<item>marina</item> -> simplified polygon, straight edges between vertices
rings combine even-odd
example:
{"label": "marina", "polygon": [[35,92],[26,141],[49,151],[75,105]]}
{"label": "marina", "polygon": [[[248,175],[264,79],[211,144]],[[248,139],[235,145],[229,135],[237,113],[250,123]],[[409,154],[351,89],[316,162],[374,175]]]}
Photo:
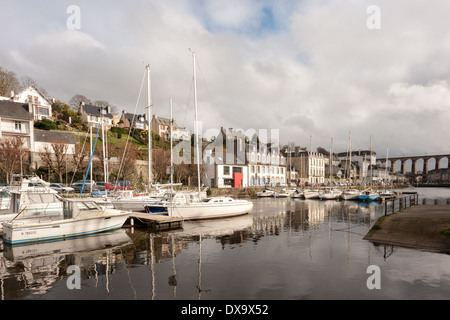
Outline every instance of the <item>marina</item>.
{"label": "marina", "polygon": [[[450,274],[448,270],[449,255],[433,250],[415,249],[397,245],[376,243],[364,239],[378,219],[385,215],[385,202],[374,201],[370,202],[266,197],[252,199],[253,209],[249,214],[228,218],[193,221],[183,221],[182,227],[159,231],[145,227],[130,226],[99,234],[42,243],[32,243],[15,246],[2,244],[0,270],[1,277],[0,296],[5,300],[36,299],[172,300],[249,299],[288,300],[299,299],[447,299],[450,294]],[[424,202],[436,208],[447,203],[450,194],[447,188],[415,188],[396,191],[417,193],[419,205],[401,211],[417,208]],[[369,265],[379,265],[382,273],[381,290],[369,290],[366,286]],[[66,283],[69,278],[68,268],[72,265],[80,267],[83,273],[80,290],[68,290]],[[136,218],[150,214],[144,213],[132,213]],[[161,218],[169,216],[155,215]]]}

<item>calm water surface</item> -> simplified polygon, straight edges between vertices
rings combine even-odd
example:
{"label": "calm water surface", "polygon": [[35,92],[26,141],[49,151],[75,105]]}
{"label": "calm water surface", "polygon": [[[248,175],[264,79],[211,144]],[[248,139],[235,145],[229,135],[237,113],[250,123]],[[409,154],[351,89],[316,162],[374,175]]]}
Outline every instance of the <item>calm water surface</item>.
{"label": "calm water surface", "polygon": [[[0,300],[114,299],[160,300],[259,299],[273,300],[302,299],[450,299],[450,255],[385,245],[375,245],[362,239],[384,210],[384,205],[375,203],[365,204],[346,201],[329,201],[267,198],[254,200],[254,208],[251,214],[230,219],[199,222],[185,222],[183,229],[162,233],[154,233],[141,229],[126,229],[87,238],[17,247],[2,246],[0,254]],[[413,190],[419,192],[420,200],[444,202],[450,197],[450,189],[421,188]],[[381,273],[381,289],[368,290],[366,283],[369,276],[366,269],[371,265],[379,265]],[[68,268],[71,264],[80,267],[81,288],[70,290],[67,285],[69,279]]]}

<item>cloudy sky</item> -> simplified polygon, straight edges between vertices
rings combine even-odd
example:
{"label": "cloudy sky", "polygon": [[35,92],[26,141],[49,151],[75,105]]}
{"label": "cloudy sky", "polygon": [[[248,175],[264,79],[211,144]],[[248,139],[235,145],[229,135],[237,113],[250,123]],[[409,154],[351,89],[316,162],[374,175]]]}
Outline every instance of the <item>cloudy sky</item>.
{"label": "cloudy sky", "polygon": [[[374,149],[381,158],[389,147],[389,156],[450,153],[450,78],[450,42],[449,1],[381,0],[206,0],[62,1],[0,0],[3,15],[0,24],[0,66],[15,72],[19,76],[30,76],[52,96],[67,103],[74,94],[82,94],[93,100],[107,100],[121,111],[145,113],[146,90],[139,94],[147,63],[151,68],[153,112],[167,117],[169,113],[169,97],[173,98],[174,116],[179,124],[192,128],[194,117],[192,78],[192,55],[189,49],[196,52],[199,119],[203,121],[203,130],[220,127],[250,129],[278,129],[282,144],[292,140],[296,145],[329,148],[332,139],[334,151],[347,151],[350,131],[353,150],[369,148],[371,135]],[[79,7],[79,12],[68,10],[74,4]]]}

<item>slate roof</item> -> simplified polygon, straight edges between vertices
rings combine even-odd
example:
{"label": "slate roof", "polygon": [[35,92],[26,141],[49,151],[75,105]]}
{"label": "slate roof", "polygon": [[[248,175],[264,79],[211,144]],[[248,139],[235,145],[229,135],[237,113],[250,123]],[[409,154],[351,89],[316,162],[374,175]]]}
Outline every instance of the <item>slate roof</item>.
{"label": "slate roof", "polygon": [[33,120],[33,115],[28,110],[28,104],[21,103],[15,102],[8,100],[3,100],[5,101],[0,101],[0,117],[4,118],[8,118],[22,120]]}
{"label": "slate roof", "polygon": [[141,123],[148,124],[147,120],[141,121],[139,120],[140,116],[144,116],[145,118],[145,115],[134,114],[130,113],[123,112],[124,117],[131,123],[133,122],[133,116],[134,118],[134,122],[137,123]]}
{"label": "slate roof", "polygon": [[[101,116],[101,114],[100,112],[101,108],[96,106],[84,104],[82,107],[85,113],[91,115],[97,116]],[[103,116],[112,119],[113,117],[114,116],[110,113],[108,113]]]}
{"label": "slate roof", "polygon": [[72,144],[76,144],[75,135],[72,133],[60,132],[41,130],[36,130],[35,128],[34,133],[34,138],[35,142],[57,143]]}

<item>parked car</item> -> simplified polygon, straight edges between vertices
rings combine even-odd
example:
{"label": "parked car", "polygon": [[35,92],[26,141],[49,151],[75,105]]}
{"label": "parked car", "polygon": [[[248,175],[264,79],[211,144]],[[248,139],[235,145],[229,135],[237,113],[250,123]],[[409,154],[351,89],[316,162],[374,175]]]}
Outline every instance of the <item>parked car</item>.
{"label": "parked car", "polygon": [[61,193],[71,193],[75,191],[74,188],[65,186],[65,185],[58,183],[51,183],[49,187]]}
{"label": "parked car", "polygon": [[105,191],[105,182],[96,182],[96,184],[99,192],[100,191]]}
{"label": "parked car", "polygon": [[82,189],[83,185],[84,182],[84,186],[83,192],[85,192],[87,193],[91,191],[91,184],[92,186],[92,191],[98,191],[98,187],[95,181],[87,180],[86,180],[85,184],[84,181],[85,180],[79,180],[74,183],[70,186],[76,191],[74,192],[80,192]]}

